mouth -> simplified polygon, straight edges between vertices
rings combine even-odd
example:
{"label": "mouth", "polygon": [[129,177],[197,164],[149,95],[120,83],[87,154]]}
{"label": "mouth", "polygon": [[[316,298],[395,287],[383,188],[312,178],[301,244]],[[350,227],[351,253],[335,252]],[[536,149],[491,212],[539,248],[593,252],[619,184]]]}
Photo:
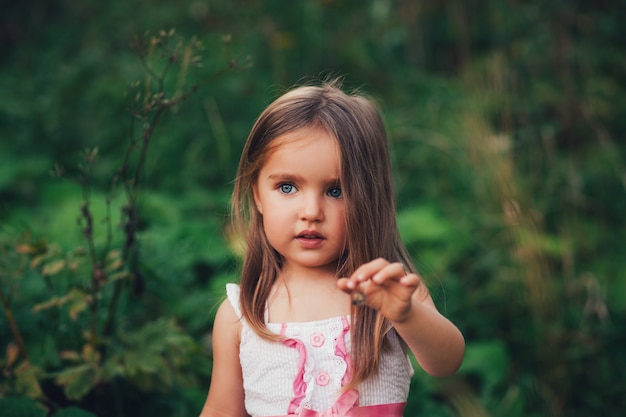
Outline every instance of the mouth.
{"label": "mouth", "polygon": [[323,237],[320,233],[313,231],[306,231],[297,235],[296,238],[301,239],[323,239]]}
{"label": "mouth", "polygon": [[315,249],[320,247],[323,243],[325,239],[320,233],[313,231],[304,231],[296,235],[296,240],[303,248],[308,249]]}

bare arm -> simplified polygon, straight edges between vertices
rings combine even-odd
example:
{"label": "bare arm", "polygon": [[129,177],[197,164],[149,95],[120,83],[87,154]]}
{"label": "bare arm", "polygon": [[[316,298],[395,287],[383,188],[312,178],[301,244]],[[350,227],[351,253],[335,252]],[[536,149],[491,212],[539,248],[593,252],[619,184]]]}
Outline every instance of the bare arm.
{"label": "bare arm", "polygon": [[361,266],[351,277],[338,280],[338,287],[346,292],[361,291],[366,297],[366,304],[380,311],[382,315],[389,319],[398,333],[407,344],[424,370],[434,376],[445,376],[454,373],[459,367],[464,356],[465,344],[463,336],[456,326],[438,312],[426,287],[418,275],[405,272],[401,263],[390,263],[384,259],[377,259]]}
{"label": "bare arm", "polygon": [[242,374],[239,359],[239,344],[241,328],[241,324],[230,302],[226,300],[221,304],[216,315],[213,331],[213,366],[211,383],[207,399],[199,417],[248,417],[244,405],[244,396]]}

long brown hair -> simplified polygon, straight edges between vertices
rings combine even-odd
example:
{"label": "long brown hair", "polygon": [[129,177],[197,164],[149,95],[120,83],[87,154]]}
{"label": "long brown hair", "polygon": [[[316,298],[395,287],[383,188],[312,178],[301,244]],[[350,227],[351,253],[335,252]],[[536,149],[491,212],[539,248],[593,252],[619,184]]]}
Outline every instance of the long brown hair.
{"label": "long brown hair", "polygon": [[[347,94],[341,88],[338,80],[332,80],[317,86],[302,86],[285,93],[269,105],[258,118],[249,135],[241,156],[233,193],[232,208],[235,225],[245,239],[246,247],[241,279],[241,307],[243,316],[258,335],[276,341],[280,338],[267,329],[264,319],[267,300],[282,266],[281,256],[269,243],[264,233],[262,219],[254,204],[253,187],[272,148],[271,143],[277,137],[305,128],[322,128],[337,140],[341,156],[340,182],[345,202],[346,212],[345,216],[347,240],[346,251],[338,268],[337,277],[349,276],[362,264],[379,257],[403,262],[408,270],[415,271],[400,238],[396,221],[393,184],[386,132],[379,112],[373,101],[360,94]],[[378,370],[379,355],[384,347],[385,334],[390,328],[389,322],[375,310],[366,306],[358,306],[352,310],[351,340],[352,386],[356,386]]]}

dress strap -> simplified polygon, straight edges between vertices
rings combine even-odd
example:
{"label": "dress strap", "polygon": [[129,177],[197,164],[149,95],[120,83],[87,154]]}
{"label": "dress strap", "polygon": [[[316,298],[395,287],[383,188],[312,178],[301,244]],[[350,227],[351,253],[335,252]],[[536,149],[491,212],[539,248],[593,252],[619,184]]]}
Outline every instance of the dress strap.
{"label": "dress strap", "polygon": [[241,319],[242,315],[240,304],[240,289],[239,285],[231,283],[227,283],[226,286],[226,290],[227,298],[231,304],[238,318]]}

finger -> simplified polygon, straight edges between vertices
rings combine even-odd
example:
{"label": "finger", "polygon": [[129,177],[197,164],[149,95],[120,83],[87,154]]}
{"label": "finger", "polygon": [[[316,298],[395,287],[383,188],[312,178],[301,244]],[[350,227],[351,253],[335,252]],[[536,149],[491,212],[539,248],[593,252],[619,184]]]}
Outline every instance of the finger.
{"label": "finger", "polygon": [[336,283],[338,288],[343,291],[347,293],[351,293],[357,287],[357,283],[347,278],[339,278]]}
{"label": "finger", "polygon": [[360,288],[361,284],[357,282],[349,280],[348,278],[341,278],[337,280],[337,287],[341,290],[351,295],[352,304],[358,306],[364,304],[366,299],[366,296],[363,290]]}
{"label": "finger", "polygon": [[359,282],[363,282],[368,280],[372,278],[372,276],[385,267],[390,264],[388,261],[382,258],[378,258],[362,265],[354,272],[350,278]]}
{"label": "finger", "polygon": [[404,276],[400,278],[399,282],[404,285],[409,286],[417,286],[421,283],[421,279],[420,276],[414,273],[409,273]]}
{"label": "finger", "polygon": [[379,271],[372,276],[372,281],[377,284],[380,285],[390,280],[399,281],[405,276],[407,275],[404,265],[400,262],[395,262],[389,264]]}

